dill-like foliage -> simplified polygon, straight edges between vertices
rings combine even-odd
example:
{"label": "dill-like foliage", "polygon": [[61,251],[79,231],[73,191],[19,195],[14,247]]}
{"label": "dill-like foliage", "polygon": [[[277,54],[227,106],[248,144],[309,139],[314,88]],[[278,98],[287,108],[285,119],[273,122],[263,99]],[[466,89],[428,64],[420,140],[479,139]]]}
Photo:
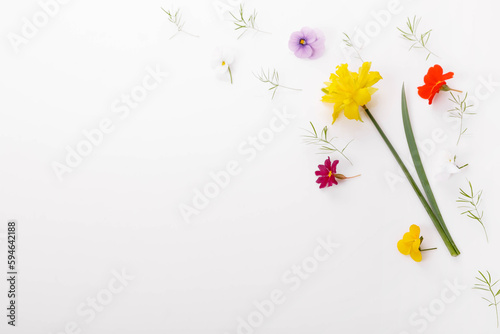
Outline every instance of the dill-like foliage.
{"label": "dill-like foliage", "polygon": [[238,37],[238,39],[240,38],[250,29],[258,32],[267,33],[257,28],[256,22],[257,12],[254,10],[252,14],[249,15],[247,19],[245,19],[244,8],[243,4],[240,4],[239,11],[237,14],[230,13],[233,19],[233,22],[236,26],[235,31],[243,30]]}
{"label": "dill-like foliage", "polygon": [[273,91],[272,98],[274,99],[276,92],[279,87],[292,90],[300,91],[302,89],[298,89],[285,86],[280,84],[279,80],[279,75],[278,71],[275,70],[277,69],[273,69],[272,74],[269,69],[265,72],[262,68],[259,74],[254,74],[254,76],[260,80],[262,82],[270,85],[269,91]]}
{"label": "dill-like foliage", "polygon": [[452,97],[448,100],[452,101],[455,105],[455,107],[447,111],[450,113],[450,117],[459,119],[460,123],[460,130],[456,145],[458,145],[460,141],[462,136],[468,129],[464,127],[464,117],[470,115],[476,115],[468,109],[474,106],[471,104],[467,104],[467,99],[468,93],[466,93],[463,99],[458,95],[455,96],[451,91],[450,93]]}
{"label": "dill-like foliage", "polygon": [[472,184],[469,180],[469,185],[470,193],[469,193],[461,188],[459,189],[460,195],[457,202],[463,204],[458,207],[463,210],[462,215],[466,215],[467,217],[480,223],[482,226],[485,233],[487,242],[488,242],[488,237],[483,221],[483,216],[484,212],[478,208],[481,203],[483,191],[475,192]]}
{"label": "dill-like foliage", "polygon": [[320,153],[324,153],[327,154],[337,152],[341,155],[352,165],[352,163],[345,154],[344,152],[349,145],[352,141],[352,140],[347,143],[342,149],[337,148],[332,142],[336,137],[329,138],[328,133],[328,129],[326,125],[319,133],[314,126],[312,122],[309,122],[313,130],[304,130],[308,133],[303,136],[305,143],[319,146]]}
{"label": "dill-like foliage", "polygon": [[364,62],[363,58],[361,56],[360,51],[354,44],[349,36],[345,33],[343,33],[345,37],[343,40],[344,44],[348,47],[352,48],[355,52],[357,56],[355,57],[357,58],[362,62]]}
{"label": "dill-like foliage", "polygon": [[412,44],[409,50],[414,48],[418,48],[425,49],[428,53],[426,59],[427,60],[431,55],[438,56],[427,48],[427,44],[431,35],[432,30],[429,30],[424,33],[419,35],[418,31],[418,27],[420,23],[421,19],[414,17],[412,21],[408,16],[406,24],[409,31],[405,31],[400,28],[396,28],[400,31],[403,38],[412,42]]}
{"label": "dill-like foliage", "polygon": [[486,291],[490,293],[493,300],[481,297],[489,303],[488,307],[492,306],[496,307],[495,308],[497,323],[497,329],[499,326],[499,322],[498,305],[500,301],[497,301],[497,298],[500,294],[500,288],[496,293],[493,289],[495,285],[500,281],[498,280],[492,283],[492,279],[489,271],[486,271],[488,278],[480,271],[478,271],[482,278],[476,277],[476,279],[481,283],[476,283],[472,289],[476,289]]}
{"label": "dill-like foliage", "polygon": [[166,10],[162,7],[161,9],[167,14],[168,18],[169,21],[177,27],[177,32],[168,39],[171,39],[177,35],[178,33],[183,32],[191,36],[196,37],[200,37],[196,35],[194,35],[183,30],[184,24],[185,26],[185,21],[183,21],[182,16],[180,9]]}

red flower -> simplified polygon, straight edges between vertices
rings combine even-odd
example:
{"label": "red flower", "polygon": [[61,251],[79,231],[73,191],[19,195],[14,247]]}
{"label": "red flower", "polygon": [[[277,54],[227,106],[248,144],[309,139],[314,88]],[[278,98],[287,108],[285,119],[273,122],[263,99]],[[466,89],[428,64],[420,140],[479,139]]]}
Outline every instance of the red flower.
{"label": "red flower", "polygon": [[441,90],[450,90],[448,86],[446,86],[446,82],[445,80],[453,78],[454,72],[449,72],[443,75],[443,68],[439,65],[434,65],[433,67],[429,68],[428,73],[424,77],[424,81],[425,85],[418,87],[418,95],[424,99],[428,99],[430,104],[432,104],[433,99],[436,94]]}
{"label": "red flower", "polygon": [[316,176],[319,176],[316,182],[316,183],[320,184],[320,189],[323,188],[332,186],[333,184],[337,185],[338,183],[335,177],[336,175],[336,169],[337,165],[339,162],[339,160],[335,160],[332,164],[330,157],[325,161],[324,165],[318,165],[319,170],[315,172]]}

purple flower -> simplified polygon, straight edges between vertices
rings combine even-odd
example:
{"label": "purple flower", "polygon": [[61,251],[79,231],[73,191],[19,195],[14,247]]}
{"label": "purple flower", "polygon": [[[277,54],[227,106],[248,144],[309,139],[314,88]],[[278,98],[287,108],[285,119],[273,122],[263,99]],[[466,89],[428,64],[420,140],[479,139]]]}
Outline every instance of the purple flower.
{"label": "purple flower", "polygon": [[294,32],[291,34],[289,42],[289,49],[294,52],[295,56],[299,58],[305,58],[314,59],[320,57],[324,53],[325,47],[325,39],[324,35],[321,31],[316,29],[312,29],[308,27],[303,27],[300,31]]}

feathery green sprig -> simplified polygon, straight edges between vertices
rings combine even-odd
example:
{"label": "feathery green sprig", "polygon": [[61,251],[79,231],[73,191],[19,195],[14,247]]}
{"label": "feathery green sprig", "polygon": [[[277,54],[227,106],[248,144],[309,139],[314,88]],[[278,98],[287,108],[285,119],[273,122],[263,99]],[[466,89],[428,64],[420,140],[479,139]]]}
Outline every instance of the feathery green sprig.
{"label": "feathery green sprig", "polygon": [[243,31],[238,37],[239,40],[249,29],[256,31],[257,32],[266,33],[268,33],[257,28],[256,21],[257,13],[255,9],[252,14],[249,15],[247,19],[245,19],[244,8],[243,4],[240,4],[239,10],[238,14],[233,14],[231,11],[230,14],[234,20],[233,22],[236,26],[235,31],[242,29]]}
{"label": "feathery green sprig", "polygon": [[177,28],[177,32],[168,39],[171,39],[181,32],[183,32],[191,36],[195,37],[199,37],[199,36],[189,33],[183,30],[184,24],[185,26],[185,21],[182,20],[182,13],[181,15],[180,9],[172,10],[166,10],[162,7],[160,8],[167,14],[168,18],[169,21],[174,24]]}
{"label": "feathery green sprig", "polygon": [[360,51],[354,44],[349,36],[345,33],[343,33],[345,37],[343,40],[344,44],[348,47],[352,48],[355,52],[357,56],[355,57],[357,58],[362,62],[364,62],[363,58],[361,56]]}
{"label": "feathery green sprig", "polygon": [[285,86],[280,84],[279,79],[279,73],[274,68],[272,74],[269,69],[265,72],[261,67],[261,71],[260,74],[255,74],[254,72],[254,76],[260,80],[261,82],[270,84],[272,86],[268,89],[273,91],[272,98],[273,100],[277,90],[279,87],[292,90],[301,91],[301,89],[298,89]]}
{"label": "feathery green sprig", "polygon": [[303,136],[306,144],[311,144],[319,146],[320,153],[330,154],[331,153],[337,152],[344,157],[352,166],[352,162],[349,159],[344,152],[349,145],[353,140],[349,141],[342,149],[337,148],[332,142],[336,137],[328,138],[328,129],[326,125],[319,133],[314,126],[312,122],[309,122],[313,130],[304,130],[308,133]]}
{"label": "feathery green sprig", "polygon": [[438,56],[427,48],[427,44],[431,35],[432,30],[429,30],[424,33],[419,35],[417,31],[421,20],[421,18],[417,19],[415,15],[412,21],[408,16],[406,24],[409,31],[405,31],[398,27],[397,29],[401,32],[403,38],[409,40],[412,44],[409,50],[416,48],[420,48],[425,49],[428,53],[426,60],[432,55]]}
{"label": "feathery green sprig", "polygon": [[455,107],[447,111],[450,113],[450,117],[460,119],[460,130],[456,145],[458,145],[460,141],[462,136],[468,129],[464,127],[464,117],[469,115],[473,115],[477,114],[468,109],[474,106],[471,104],[467,104],[467,99],[468,93],[466,93],[463,99],[458,95],[455,96],[451,91],[450,93],[452,97],[448,100],[452,101],[455,105]]}
{"label": "feathery green sprig", "polygon": [[478,208],[481,203],[483,190],[476,192],[474,191],[472,183],[469,181],[470,194],[461,188],[459,189],[460,195],[456,202],[463,204],[458,207],[464,211],[460,214],[465,215],[469,218],[478,222],[482,225],[488,243],[488,236],[483,222],[483,218],[484,212]]}
{"label": "feathery green sprig", "polygon": [[499,326],[499,320],[498,305],[500,302],[500,300],[497,301],[497,298],[500,294],[500,288],[495,294],[493,288],[500,280],[498,280],[492,283],[492,279],[489,271],[486,271],[488,275],[488,279],[481,271],[478,271],[482,278],[476,277],[477,280],[481,282],[474,285],[473,289],[483,290],[489,292],[492,296],[493,301],[490,300],[484,297],[481,298],[485,300],[489,303],[488,307],[495,306],[496,317],[497,323],[497,329]]}

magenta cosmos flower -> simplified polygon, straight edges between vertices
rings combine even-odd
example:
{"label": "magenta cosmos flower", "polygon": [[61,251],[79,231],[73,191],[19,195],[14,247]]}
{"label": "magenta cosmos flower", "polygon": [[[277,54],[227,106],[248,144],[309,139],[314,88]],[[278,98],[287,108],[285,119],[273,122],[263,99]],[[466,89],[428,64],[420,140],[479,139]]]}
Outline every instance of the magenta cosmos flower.
{"label": "magenta cosmos flower", "polygon": [[315,183],[320,184],[320,189],[327,187],[331,187],[333,184],[337,185],[338,183],[337,179],[343,180],[348,179],[356,178],[362,175],[359,175],[348,177],[342,174],[337,174],[336,170],[339,160],[336,160],[332,163],[329,156],[325,161],[324,165],[318,165],[319,170],[315,172],[316,176],[319,176]]}
{"label": "magenta cosmos flower", "polygon": [[316,183],[320,184],[320,188],[330,187],[334,184],[337,185],[338,183],[336,179],[336,167],[340,160],[336,160],[332,163],[329,156],[325,161],[324,165],[318,165],[319,170],[315,172],[316,176],[319,176]]}
{"label": "magenta cosmos flower", "polygon": [[312,29],[308,27],[303,27],[300,31],[294,32],[291,34],[289,42],[289,49],[299,58],[305,58],[314,59],[320,57],[324,53],[325,47],[325,39],[324,35],[321,31],[316,29]]}

